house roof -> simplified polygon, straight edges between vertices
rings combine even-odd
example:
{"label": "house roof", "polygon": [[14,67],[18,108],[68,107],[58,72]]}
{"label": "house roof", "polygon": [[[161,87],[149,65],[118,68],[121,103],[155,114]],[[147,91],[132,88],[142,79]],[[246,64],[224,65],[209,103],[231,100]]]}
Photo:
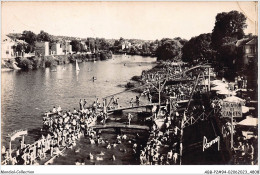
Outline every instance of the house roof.
{"label": "house roof", "polygon": [[257,43],[257,37],[252,37],[254,38],[244,38],[236,41],[236,46],[239,47],[245,45],[256,45]]}
{"label": "house roof", "polygon": [[249,38],[244,38],[236,41],[236,46],[239,47],[243,45],[248,42]]}
{"label": "house roof", "polygon": [[257,40],[258,39],[254,38],[252,39],[245,44],[247,45],[256,45],[257,44]]}
{"label": "house roof", "polygon": [[5,35],[3,36],[2,37],[2,42],[8,42],[6,41],[10,42],[14,42],[13,41],[9,36]]}

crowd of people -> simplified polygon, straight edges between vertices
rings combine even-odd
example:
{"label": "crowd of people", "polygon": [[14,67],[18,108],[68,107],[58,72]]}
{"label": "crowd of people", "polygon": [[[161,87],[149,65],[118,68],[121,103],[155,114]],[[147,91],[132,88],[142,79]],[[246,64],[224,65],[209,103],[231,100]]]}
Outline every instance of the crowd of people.
{"label": "crowd of people", "polygon": [[[155,118],[153,119],[155,120],[150,132],[150,137],[146,146],[141,150],[140,157],[140,164],[143,165],[154,165],[158,164],[162,165],[169,164],[178,164],[179,160],[180,152],[181,143],[180,145],[181,129],[181,122],[183,117],[177,112],[174,113],[170,115],[170,111],[168,111],[166,106],[164,113],[157,114]],[[163,124],[160,128],[160,125],[156,124],[156,120],[158,119],[161,118],[163,123]]]}
{"label": "crowd of people", "polygon": [[9,164],[16,165],[16,164],[23,165],[36,165],[45,160],[47,156],[52,157],[61,153],[63,149],[75,147],[77,141],[82,135],[91,135],[94,131],[89,128],[94,124],[99,116],[102,119],[106,118],[106,113],[98,111],[101,106],[97,98],[90,107],[86,107],[87,103],[85,99],[79,101],[79,110],[74,109],[73,111],[62,111],[61,107],[53,107],[52,111],[46,112],[43,118],[43,126],[42,130],[47,134],[40,136],[42,137],[32,144],[25,144],[21,142],[20,146],[10,154],[10,150],[2,146],[2,155],[4,155],[5,164]]}
{"label": "crowd of people", "polygon": [[[41,160],[45,160],[47,156],[52,157],[61,154],[64,149],[75,147],[77,139],[84,135],[88,137],[90,144],[105,145],[107,149],[112,149],[120,145],[123,141],[127,139],[127,135],[117,135],[116,141],[110,142],[102,138],[100,134],[91,128],[99,118],[101,124],[105,124],[108,117],[107,110],[120,108],[119,98],[111,98],[111,106],[107,105],[105,100],[102,105],[98,98],[91,104],[88,107],[85,99],[79,101],[79,110],[67,111],[63,111],[60,106],[56,109],[54,106],[52,111],[46,112],[43,118],[43,130],[46,131],[46,135],[42,135],[41,138],[31,145],[22,143],[20,147],[15,150],[15,154],[9,154],[9,150],[3,147],[2,152],[7,164],[18,165],[37,165]],[[180,164],[183,149],[182,142],[184,123],[187,119],[213,109],[215,114],[220,112],[221,108],[221,100],[216,95],[210,102],[210,104],[207,108],[203,103],[195,104],[186,111],[178,112],[179,106],[177,102],[171,110],[169,99],[164,100],[162,103],[165,107],[155,105],[152,109],[152,117],[150,118],[152,125],[149,132],[150,136],[147,143],[140,145],[133,142],[133,149],[134,155],[139,160],[141,165],[167,165]],[[141,96],[146,96],[149,102],[152,103],[152,97],[157,85],[168,78],[178,74],[177,78],[184,78],[182,72],[188,69],[187,67],[171,66],[165,66],[156,71],[143,71],[141,78],[143,83],[153,82],[154,84],[146,87],[141,94],[134,99],[132,98],[129,103],[133,106],[133,102],[139,105]],[[178,100],[187,100],[192,94],[194,82],[190,81],[195,79],[195,75],[189,74],[184,76],[187,81],[172,84],[165,87],[162,92],[167,97],[174,97]],[[254,147],[252,143],[242,140],[238,140],[235,149],[239,159],[253,161],[254,159]],[[239,77],[236,79],[238,88],[246,88],[246,82]],[[129,112],[127,116],[128,125],[131,125],[132,116]],[[227,122],[225,129],[231,132],[230,123]],[[75,165],[84,165],[84,162],[77,160]],[[94,155],[90,152],[89,159],[94,159]],[[97,156],[96,159],[101,160],[103,156]],[[112,155],[112,160],[116,159],[116,155]],[[159,119],[162,124],[158,124]],[[201,91],[201,87],[200,89],[196,91]]]}

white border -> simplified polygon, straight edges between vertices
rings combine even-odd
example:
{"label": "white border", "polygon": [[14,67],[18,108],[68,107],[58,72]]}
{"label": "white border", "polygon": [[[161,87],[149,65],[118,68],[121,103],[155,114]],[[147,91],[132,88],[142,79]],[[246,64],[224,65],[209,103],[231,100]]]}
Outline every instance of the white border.
{"label": "white border", "polygon": [[[152,166],[147,165],[143,166],[129,165],[131,166],[123,165],[105,165],[107,166],[99,165],[87,165],[83,166],[67,165],[45,165],[36,166],[4,165],[0,165],[1,174],[32,174],[27,171],[33,171],[32,175],[33,174],[109,174],[113,175],[120,174],[150,174],[148,175],[155,174],[204,174],[206,170],[217,171],[222,170],[226,170],[226,172],[234,170],[241,171],[245,170],[249,173],[251,171],[259,171],[259,166],[257,165],[251,166],[253,165],[238,165],[240,166],[234,165],[184,165],[178,166],[174,165]],[[235,0],[207,0],[210,1],[237,1]],[[8,1],[31,1],[29,0],[5,0]],[[158,0],[134,0],[137,1],[160,1]],[[192,1],[190,0],[166,0],[169,1]],[[76,0],[55,0],[58,1],[78,1]],[[260,157],[259,148],[259,143],[258,146],[258,158]],[[130,0],[112,0],[115,1],[132,1]],[[259,73],[260,69],[258,65],[258,81],[259,79]],[[47,1],[45,0],[30,0],[33,1]],[[259,15],[259,4],[258,2],[258,17]],[[83,0],[86,1],[98,1],[96,0]],[[3,173],[4,170],[10,173]],[[248,0],[238,0],[241,1],[250,1]],[[258,32],[259,30],[259,21],[258,23]],[[258,102],[258,110],[260,106]],[[260,130],[258,126],[258,134]],[[112,1],[110,0],[102,0],[105,1]],[[196,0],[199,1],[206,1],[204,0]],[[22,173],[22,171],[26,172],[28,173]],[[258,86],[258,92],[260,90]],[[218,174],[224,174],[223,172]],[[237,173],[231,173],[234,174],[239,174]],[[1,141],[0,146],[1,148]],[[1,40],[1,34],[0,37]],[[259,102],[259,96],[258,99]],[[0,127],[1,130],[1,124]]]}

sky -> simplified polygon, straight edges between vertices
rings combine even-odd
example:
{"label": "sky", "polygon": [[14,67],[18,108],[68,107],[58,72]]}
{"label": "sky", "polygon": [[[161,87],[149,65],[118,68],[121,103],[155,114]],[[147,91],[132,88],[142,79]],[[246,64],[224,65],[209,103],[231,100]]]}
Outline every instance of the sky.
{"label": "sky", "polygon": [[50,34],[54,35],[71,36],[84,38],[89,37],[103,37],[109,39],[118,39],[121,37],[128,39],[141,39],[150,40],[179,37],[187,39],[205,33],[209,33],[213,30],[215,22],[215,18],[218,13],[236,10],[242,12],[247,18],[247,28],[244,33],[250,33],[257,34],[256,24],[258,21],[257,11],[258,5],[254,2],[165,2],[106,2],[101,2],[2,2],[1,10],[2,16],[1,24],[2,34],[15,33],[21,33],[25,30],[30,30],[37,34],[42,30]]}

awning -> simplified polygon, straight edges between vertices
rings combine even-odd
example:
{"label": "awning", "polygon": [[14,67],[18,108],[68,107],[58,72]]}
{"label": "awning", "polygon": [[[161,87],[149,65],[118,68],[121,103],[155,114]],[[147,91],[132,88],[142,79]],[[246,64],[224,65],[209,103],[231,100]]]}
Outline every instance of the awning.
{"label": "awning", "polygon": [[238,103],[241,102],[245,102],[245,100],[235,96],[231,96],[226,98],[222,101],[229,102],[234,102]]}
{"label": "awning", "polygon": [[245,126],[249,126],[256,127],[258,124],[258,118],[254,118],[249,116],[247,116],[247,118],[236,124],[238,125]]}

